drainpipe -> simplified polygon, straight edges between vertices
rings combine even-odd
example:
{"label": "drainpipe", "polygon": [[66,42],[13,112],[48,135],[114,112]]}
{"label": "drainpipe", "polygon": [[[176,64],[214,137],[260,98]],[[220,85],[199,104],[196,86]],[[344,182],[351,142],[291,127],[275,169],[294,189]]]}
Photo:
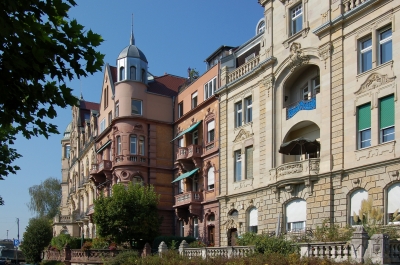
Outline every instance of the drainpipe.
{"label": "drainpipe", "polygon": [[[172,98],[172,122],[172,133],[174,130],[175,114],[174,109],[176,98],[174,95]],[[174,158],[175,152],[174,148],[175,146],[173,141],[172,143],[172,175],[171,182],[173,181],[174,173]],[[175,235],[176,227],[176,223],[177,219],[175,214],[173,210],[172,215],[172,220],[174,220],[172,227],[172,234]],[[172,204],[174,204],[175,189],[174,188],[175,184],[171,184],[173,185],[172,189],[172,193],[173,197],[172,200]],[[174,134],[173,132],[173,136],[174,136]]]}

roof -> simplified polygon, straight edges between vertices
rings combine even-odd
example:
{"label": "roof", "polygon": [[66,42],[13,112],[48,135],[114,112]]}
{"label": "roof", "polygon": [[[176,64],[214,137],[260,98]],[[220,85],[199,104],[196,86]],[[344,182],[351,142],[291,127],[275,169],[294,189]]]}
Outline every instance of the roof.
{"label": "roof", "polygon": [[148,92],[159,94],[171,97],[177,95],[178,93],[179,88],[186,80],[186,78],[168,74],[166,74],[158,77],[154,77],[154,81],[148,83]]}
{"label": "roof", "polygon": [[217,49],[209,56],[205,59],[205,62],[207,62],[213,58],[214,57],[221,52],[225,50],[235,49],[237,47],[222,45]]}
{"label": "roof", "polygon": [[100,108],[100,104],[98,103],[91,102],[82,100],[80,100],[80,109],[95,110],[99,110]]}
{"label": "roof", "polygon": [[70,122],[64,132],[63,140],[65,139],[69,139],[70,137],[70,133],[72,129],[72,122]]}
{"label": "roof", "polygon": [[111,66],[109,66],[110,68],[112,80],[110,83],[116,82],[117,80],[117,67]]}
{"label": "roof", "polygon": [[138,58],[142,60],[147,63],[148,63],[146,57],[142,51],[134,45],[130,44],[132,45],[129,45],[122,50],[118,57],[118,59],[121,59],[127,57]]}

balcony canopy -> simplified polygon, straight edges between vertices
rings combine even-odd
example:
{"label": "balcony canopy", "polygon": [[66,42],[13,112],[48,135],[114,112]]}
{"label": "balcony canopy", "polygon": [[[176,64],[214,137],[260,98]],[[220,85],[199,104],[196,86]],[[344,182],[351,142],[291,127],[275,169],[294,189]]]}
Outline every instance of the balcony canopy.
{"label": "balcony canopy", "polygon": [[111,145],[111,140],[109,140],[97,150],[96,153],[98,153],[105,149],[110,143]]}
{"label": "balcony canopy", "polygon": [[199,121],[190,127],[179,134],[173,139],[170,141],[172,142],[177,139],[184,135],[184,134],[189,133],[195,130],[202,121],[201,119],[200,121]]}
{"label": "balcony canopy", "polygon": [[320,143],[316,140],[312,140],[307,138],[301,137],[285,143],[284,143],[280,146],[279,153],[281,153],[287,155],[298,155],[314,153],[320,151]]}
{"label": "balcony canopy", "polygon": [[198,172],[199,168],[197,168],[189,172],[187,172],[181,175],[173,181],[170,183],[173,183],[181,180],[191,176]]}

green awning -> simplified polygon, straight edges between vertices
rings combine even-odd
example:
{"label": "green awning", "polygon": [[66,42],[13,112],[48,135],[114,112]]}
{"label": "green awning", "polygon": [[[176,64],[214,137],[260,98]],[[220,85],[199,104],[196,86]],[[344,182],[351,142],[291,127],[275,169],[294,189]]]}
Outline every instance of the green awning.
{"label": "green awning", "polygon": [[108,140],[106,143],[97,150],[96,149],[96,153],[98,153],[102,151],[104,149],[110,144],[111,144],[111,140]]}
{"label": "green awning", "polygon": [[197,168],[189,172],[187,172],[183,174],[178,177],[173,181],[170,183],[173,183],[181,180],[191,176],[196,173],[198,172],[199,168]]}
{"label": "green awning", "polygon": [[173,139],[170,141],[172,142],[177,139],[184,135],[185,134],[191,132],[196,129],[198,125],[202,122],[202,121],[203,120],[199,121],[187,129],[182,132],[177,136]]}

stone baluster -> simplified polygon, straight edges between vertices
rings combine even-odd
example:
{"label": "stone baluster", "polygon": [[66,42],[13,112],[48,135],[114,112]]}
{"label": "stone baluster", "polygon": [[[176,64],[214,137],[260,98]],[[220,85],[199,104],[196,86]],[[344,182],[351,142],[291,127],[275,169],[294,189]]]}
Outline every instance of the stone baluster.
{"label": "stone baluster", "polygon": [[179,254],[181,255],[185,255],[185,248],[188,248],[189,244],[188,246],[188,243],[184,240],[183,239],[179,247]]}
{"label": "stone baluster", "polygon": [[166,253],[168,250],[168,248],[165,242],[163,241],[162,241],[159,246],[158,249],[159,256],[162,257],[163,253]]}

